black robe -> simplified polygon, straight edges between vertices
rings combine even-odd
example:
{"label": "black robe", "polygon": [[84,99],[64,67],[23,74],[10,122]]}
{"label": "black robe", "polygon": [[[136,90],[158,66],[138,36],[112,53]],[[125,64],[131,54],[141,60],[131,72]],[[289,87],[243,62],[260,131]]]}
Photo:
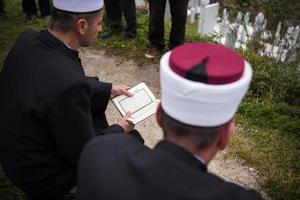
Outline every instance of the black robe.
{"label": "black robe", "polygon": [[141,144],[133,135],[127,134],[114,134],[96,138],[89,142],[85,147],[80,158],[78,170],[78,179],[77,196],[76,200],[98,200],[102,199],[109,200],[114,200],[118,199],[127,200],[263,200],[254,190],[247,190],[235,184],[227,182],[208,172],[205,166],[189,152],[182,147],[167,141],[162,141],[152,150]]}
{"label": "black robe", "polygon": [[2,168],[10,179],[14,183],[28,194],[34,196],[41,194],[49,197],[64,194],[76,184],[76,174],[77,162],[83,146],[86,142],[101,132],[108,133],[124,131],[119,125],[108,126],[104,111],[105,112],[109,100],[112,84],[100,82],[95,78],[89,78],[85,76],[77,51],[71,50],[47,31],[36,32],[31,30],[20,35],[5,60],[3,69],[0,73],[0,159]]}

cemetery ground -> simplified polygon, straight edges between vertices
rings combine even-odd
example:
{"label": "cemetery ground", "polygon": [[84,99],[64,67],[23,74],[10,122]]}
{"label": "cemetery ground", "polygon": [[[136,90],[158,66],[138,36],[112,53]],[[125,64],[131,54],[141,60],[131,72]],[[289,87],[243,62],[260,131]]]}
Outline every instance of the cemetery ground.
{"label": "cemetery ground", "polygon": [[[255,52],[239,50],[241,54],[250,62],[254,70],[254,75],[250,90],[246,98],[240,107],[236,120],[237,130],[226,152],[222,153],[215,159],[210,167],[211,171],[227,179],[249,187],[255,188],[267,194],[268,198],[276,200],[285,199],[292,200],[300,199],[300,121],[299,96],[300,80],[296,62],[288,64],[277,62],[270,58],[260,57]],[[148,19],[145,13],[139,11],[138,24],[138,36],[135,40],[125,41],[122,35],[115,36],[107,40],[97,40],[91,48],[80,49],[80,53],[86,73],[90,75],[98,75],[101,80],[122,84],[134,85],[142,80],[147,84],[157,97],[159,97],[159,58],[152,60],[144,59],[144,53],[148,44],[147,36],[148,28]],[[35,19],[28,23],[24,23],[24,17],[21,11],[20,1],[11,1],[7,3],[8,18],[0,17],[0,71],[3,64],[4,59],[16,38],[20,33],[29,28],[38,30],[47,27],[47,20]],[[146,140],[146,144],[151,147],[162,137],[153,116],[137,126]],[[4,173],[0,170],[0,200],[24,200],[24,195],[7,180]],[[201,37],[197,35],[195,26],[188,25],[186,32],[186,42],[203,41],[213,41],[208,37]],[[118,115],[115,109],[110,104],[108,110],[110,123],[115,122]],[[170,24],[166,24],[166,30],[170,30]]]}

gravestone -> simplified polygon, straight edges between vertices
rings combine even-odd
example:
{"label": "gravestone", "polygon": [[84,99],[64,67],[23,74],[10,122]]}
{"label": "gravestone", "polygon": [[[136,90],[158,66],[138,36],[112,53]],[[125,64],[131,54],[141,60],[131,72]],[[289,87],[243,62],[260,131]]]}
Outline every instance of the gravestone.
{"label": "gravestone", "polygon": [[229,23],[228,19],[228,15],[226,7],[223,11],[222,18],[222,23],[225,24]]}
{"label": "gravestone", "polygon": [[246,14],[244,16],[244,22],[245,26],[249,25],[250,17],[250,12],[246,12]]}
{"label": "gravestone", "polygon": [[254,28],[252,36],[252,38],[258,38],[262,32],[262,30],[264,22],[264,14],[260,12],[255,18]]}
{"label": "gravestone", "polygon": [[279,45],[278,52],[277,50],[276,60],[281,61],[282,59],[285,48],[285,39],[282,39]]}
{"label": "gravestone", "polygon": [[292,62],[296,60],[297,50],[297,49],[296,45],[295,45],[291,47],[286,54],[286,58],[287,62]]}
{"label": "gravestone", "polygon": [[166,6],[165,11],[164,20],[167,21],[171,19],[171,15],[170,10],[169,0],[166,1]]}
{"label": "gravestone", "polygon": [[237,39],[237,35],[238,29],[236,25],[233,25],[233,27],[230,27],[227,32],[225,36],[225,40],[224,45],[227,47],[231,48],[235,48],[236,41]]}
{"label": "gravestone", "polygon": [[236,17],[235,24],[239,25],[242,24],[242,20],[243,16],[242,12],[238,12],[237,16]]}
{"label": "gravestone", "polygon": [[280,21],[277,26],[276,33],[275,33],[273,45],[276,46],[278,46],[280,41],[280,35],[281,27],[282,25]]}
{"label": "gravestone", "polygon": [[139,7],[144,7],[145,5],[145,4],[144,0],[135,0],[136,6]]}
{"label": "gravestone", "polygon": [[198,33],[205,34],[212,34],[214,30],[215,23],[218,16],[219,7],[219,3],[214,3],[216,4],[212,4],[204,6],[203,9],[201,9],[199,22],[198,27]]}
{"label": "gravestone", "polygon": [[287,40],[289,40],[294,29],[294,28],[295,27],[292,26],[288,27],[288,28],[284,38]]}
{"label": "gravestone", "polygon": [[228,15],[227,10],[225,7],[223,10],[222,18],[220,22],[218,24],[217,22],[218,29],[219,27],[218,31],[220,34],[220,35],[224,36],[226,34],[227,30],[227,28],[230,24],[229,20],[228,19]]}
{"label": "gravestone", "polygon": [[240,25],[239,30],[238,42],[242,45],[239,45],[244,49],[246,49],[247,40],[248,40],[246,31],[244,25]]}
{"label": "gravestone", "polygon": [[[294,27],[292,26],[288,28],[283,38],[281,37],[282,27],[282,23],[280,22],[278,23],[276,31],[274,35],[274,41],[269,41],[266,39],[270,39],[272,35],[271,31],[267,31],[267,24],[268,22],[263,13],[261,12],[256,16],[253,25],[250,21],[250,13],[246,12],[243,16],[243,12],[238,12],[233,24],[230,23],[228,19],[228,12],[226,8],[224,8],[221,18],[217,18],[217,15],[213,15],[214,11],[210,10],[213,4],[206,6],[202,6],[202,12],[200,12],[201,20],[199,20],[198,32],[204,34],[219,33],[215,39],[223,44],[228,47],[233,48],[238,48],[242,47],[243,49],[247,49],[247,44],[250,39],[257,39],[259,43],[263,45],[262,50],[258,53],[261,55],[265,55],[274,57],[274,58],[283,62],[286,61],[290,62],[293,61],[299,52],[300,46],[300,25]],[[216,24],[213,29],[212,24]]]}
{"label": "gravestone", "polygon": [[292,45],[294,46],[295,45],[296,46],[298,39],[300,35],[300,29],[299,25],[295,28],[294,29],[294,30],[292,34],[291,35],[292,41],[293,39]]}
{"label": "gravestone", "polygon": [[196,13],[197,15],[198,11],[197,13],[199,5],[199,0],[190,0],[189,3],[190,18],[188,19],[190,19],[190,23],[192,23],[192,25],[195,21]]}
{"label": "gravestone", "polygon": [[260,32],[261,38],[263,40],[267,39],[269,36],[267,29],[266,31],[267,25],[267,20],[266,18],[263,22],[263,24],[262,24]]}

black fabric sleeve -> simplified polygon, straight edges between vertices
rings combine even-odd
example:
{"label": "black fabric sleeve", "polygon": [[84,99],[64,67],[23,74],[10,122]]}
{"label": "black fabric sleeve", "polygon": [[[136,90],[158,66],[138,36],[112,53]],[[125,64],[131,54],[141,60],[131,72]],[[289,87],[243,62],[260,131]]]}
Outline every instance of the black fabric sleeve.
{"label": "black fabric sleeve", "polygon": [[87,141],[95,137],[93,126],[91,111],[90,110],[91,104],[90,102],[91,90],[89,86],[86,82],[80,82],[73,85],[68,89],[59,97],[57,101],[52,107],[49,112],[47,120],[48,120],[48,125],[51,132],[57,143],[57,147],[60,154],[61,153],[63,157],[71,163],[76,166],[79,156],[84,145]]}
{"label": "black fabric sleeve", "polygon": [[138,140],[136,141],[138,141],[143,144],[144,144],[144,140],[138,131],[134,129],[134,130],[128,133],[130,135],[136,139]]}
{"label": "black fabric sleeve", "polygon": [[92,109],[98,112],[105,112],[106,108],[107,108],[108,102],[110,98],[111,93],[112,85],[111,83],[100,82],[97,77],[87,77],[87,79],[92,89],[92,94],[91,103]]}
{"label": "black fabric sleeve", "polygon": [[[116,134],[120,134],[118,133],[125,134],[126,134],[121,126],[117,124],[113,124],[115,125],[112,125],[102,130],[99,135]],[[135,129],[133,130],[128,133],[127,134],[134,138],[139,142],[143,144],[144,144],[144,140],[141,136],[139,132]]]}
{"label": "black fabric sleeve", "polygon": [[114,133],[112,134],[119,133],[124,133],[124,132],[123,128],[119,125],[118,124],[114,124],[112,125],[107,127],[100,131],[95,134],[100,135],[104,135]]}

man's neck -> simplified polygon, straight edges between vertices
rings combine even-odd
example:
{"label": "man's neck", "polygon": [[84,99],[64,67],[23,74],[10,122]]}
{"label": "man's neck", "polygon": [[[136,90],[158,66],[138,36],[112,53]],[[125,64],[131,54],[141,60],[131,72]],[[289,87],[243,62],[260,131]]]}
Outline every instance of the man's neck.
{"label": "man's neck", "polygon": [[189,139],[189,138],[168,137],[164,139],[167,140],[176,144],[184,148],[194,155],[201,159],[202,162],[205,162],[202,164],[208,165],[209,163],[214,157],[218,151],[218,149],[213,145],[205,149],[201,150],[200,150],[196,147],[192,143]]}
{"label": "man's neck", "polygon": [[78,49],[80,45],[79,46],[79,41],[76,35],[70,32],[66,33],[59,32],[51,29],[49,28],[48,27],[48,31],[54,36],[62,42],[68,47],[72,49],[76,50]]}

